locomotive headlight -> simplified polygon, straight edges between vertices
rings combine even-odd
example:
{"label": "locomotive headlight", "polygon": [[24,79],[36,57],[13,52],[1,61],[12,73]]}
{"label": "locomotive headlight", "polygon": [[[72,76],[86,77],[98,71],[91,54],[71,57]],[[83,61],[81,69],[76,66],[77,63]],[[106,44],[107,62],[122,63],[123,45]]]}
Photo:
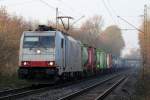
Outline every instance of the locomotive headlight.
{"label": "locomotive headlight", "polygon": [[49,62],[49,65],[52,66],[54,65],[54,62]]}
{"label": "locomotive headlight", "polygon": [[30,64],[30,62],[28,61],[22,61],[21,64],[23,66],[29,66]]}
{"label": "locomotive headlight", "polygon": [[23,62],[23,65],[27,65],[27,62]]}
{"label": "locomotive headlight", "polygon": [[36,51],[38,55],[39,54],[42,52],[39,50]]}

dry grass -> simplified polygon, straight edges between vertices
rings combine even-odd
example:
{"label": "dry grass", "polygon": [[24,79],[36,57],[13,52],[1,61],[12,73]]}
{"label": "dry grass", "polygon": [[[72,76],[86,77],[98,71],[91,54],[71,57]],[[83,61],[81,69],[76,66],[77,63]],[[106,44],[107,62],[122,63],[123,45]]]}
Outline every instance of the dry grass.
{"label": "dry grass", "polygon": [[142,70],[141,73],[141,74],[139,78],[137,83],[136,84],[136,96],[137,100],[150,100],[150,73],[149,66],[145,66],[144,69],[144,74]]}
{"label": "dry grass", "polygon": [[30,83],[24,80],[21,80],[17,78],[19,77],[15,74],[14,74],[10,76],[6,75],[8,76],[2,76],[1,74],[0,79],[0,89],[4,89],[15,88],[26,86],[31,84]]}

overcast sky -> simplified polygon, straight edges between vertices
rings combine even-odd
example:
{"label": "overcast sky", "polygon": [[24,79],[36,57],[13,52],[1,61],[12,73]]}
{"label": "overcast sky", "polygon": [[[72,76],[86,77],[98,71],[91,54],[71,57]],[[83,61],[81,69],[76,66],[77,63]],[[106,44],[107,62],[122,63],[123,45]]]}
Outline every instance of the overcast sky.
{"label": "overcast sky", "polygon": [[[5,5],[8,10],[9,13],[12,14],[16,14],[23,17],[28,20],[39,20],[40,22],[45,24],[47,21],[48,20],[53,20],[54,22],[55,16],[55,8],[58,7],[60,12],[59,14],[62,15],[66,15],[71,16],[75,18],[74,20],[76,20],[82,16],[84,15],[85,17],[80,21],[79,21],[77,25],[78,25],[86,19],[95,15],[99,15],[103,17],[104,21],[104,28],[110,25],[112,25],[116,24],[122,29],[129,28],[133,29],[133,27],[132,27],[121,19],[117,18],[117,16],[120,16],[126,20],[134,25],[134,26],[139,27],[141,24],[143,17],[140,16],[143,15],[144,9],[144,5],[150,3],[150,1],[148,0],[0,0],[0,4],[3,5]],[[123,36],[125,40],[126,44],[126,48],[138,48],[138,39],[137,32],[139,32],[135,30],[125,31],[123,29]]]}

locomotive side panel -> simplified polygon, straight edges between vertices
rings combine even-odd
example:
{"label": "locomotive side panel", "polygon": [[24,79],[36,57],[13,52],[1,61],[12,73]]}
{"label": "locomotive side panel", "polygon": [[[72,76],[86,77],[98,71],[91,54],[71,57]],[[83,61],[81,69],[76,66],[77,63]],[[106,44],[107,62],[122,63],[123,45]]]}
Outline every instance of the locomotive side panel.
{"label": "locomotive side panel", "polygon": [[62,75],[63,72],[65,67],[65,42],[64,44],[65,39],[62,33],[61,32],[57,32],[56,35],[55,44],[56,50],[55,48],[56,52],[55,56],[57,56],[55,58],[57,66],[59,72],[57,73],[60,75]]}
{"label": "locomotive side panel", "polygon": [[80,47],[81,44],[77,41],[75,40],[71,37],[67,36],[66,39],[66,52],[65,50],[66,55],[65,53],[66,59],[65,58],[66,61],[65,72],[72,72],[83,71],[82,65],[81,62],[81,45]]}
{"label": "locomotive side panel", "polygon": [[19,54],[19,66],[21,66],[22,57],[23,45],[23,39],[24,35],[23,33],[20,39],[20,43]]}

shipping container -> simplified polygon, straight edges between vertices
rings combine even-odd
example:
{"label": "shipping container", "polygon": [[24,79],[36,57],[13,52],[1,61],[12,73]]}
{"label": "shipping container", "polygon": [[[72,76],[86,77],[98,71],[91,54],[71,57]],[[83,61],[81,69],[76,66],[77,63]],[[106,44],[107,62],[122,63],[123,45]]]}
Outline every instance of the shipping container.
{"label": "shipping container", "polygon": [[102,69],[106,69],[107,67],[107,60],[106,53],[102,51],[100,53],[100,68]]}
{"label": "shipping container", "polygon": [[109,52],[107,55],[107,68],[111,68],[112,66],[112,56]]}
{"label": "shipping container", "polygon": [[89,47],[88,50],[88,62],[86,66],[86,67],[92,71],[96,69],[96,55],[95,48],[91,47]]}
{"label": "shipping container", "polygon": [[88,63],[88,47],[86,45],[82,44],[81,45],[81,52],[82,62],[82,66],[84,70],[87,70],[86,66]]}
{"label": "shipping container", "polygon": [[100,69],[100,49],[96,49],[96,65],[97,69]]}

